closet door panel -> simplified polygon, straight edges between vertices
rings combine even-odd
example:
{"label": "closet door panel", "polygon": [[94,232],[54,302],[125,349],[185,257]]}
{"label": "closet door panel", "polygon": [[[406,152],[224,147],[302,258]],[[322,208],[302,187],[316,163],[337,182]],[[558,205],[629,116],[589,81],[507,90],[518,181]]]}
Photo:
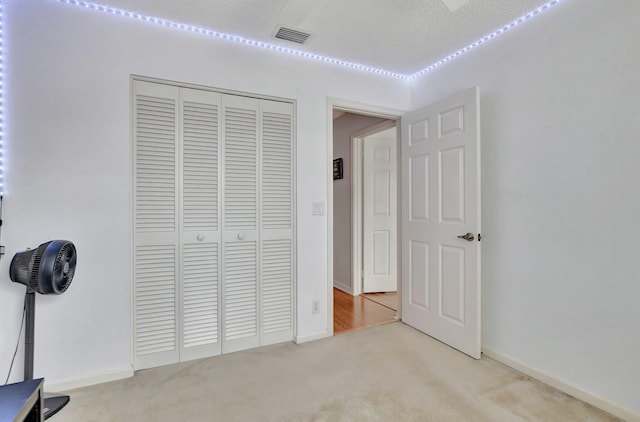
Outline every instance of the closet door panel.
{"label": "closet door panel", "polygon": [[261,217],[260,235],[261,243],[261,299],[261,345],[277,343],[293,339],[293,313],[294,309],[293,270],[294,185],[293,152],[293,104],[262,100],[260,106],[262,135],[261,140],[261,187],[260,191]]}
{"label": "closet door panel", "polygon": [[293,340],[293,282],[292,278],[293,260],[293,244],[292,239],[262,240],[261,283],[261,345],[266,345]]}
{"label": "closet door panel", "polygon": [[225,265],[224,288],[224,312],[223,316],[224,330],[223,353],[227,353],[259,346],[257,302],[258,298],[257,273],[257,241],[242,241],[229,241],[225,243],[224,255]]}
{"label": "closet door panel", "polygon": [[181,361],[217,355],[221,353],[220,322],[220,227],[220,185],[221,101],[221,94],[213,92],[181,88],[180,93],[181,137],[181,161],[182,165],[181,192],[181,310],[182,332],[180,357]]}
{"label": "closet door panel", "polygon": [[134,319],[134,367],[140,369],[177,362],[179,358],[178,293],[178,195],[178,88],[158,84],[136,81],[134,85],[133,141],[134,169]]}
{"label": "closet door panel", "polygon": [[258,235],[258,213],[259,137],[259,100],[239,96],[223,95],[223,260],[223,353],[259,346],[259,329],[258,325],[259,305],[258,264],[259,260]]}

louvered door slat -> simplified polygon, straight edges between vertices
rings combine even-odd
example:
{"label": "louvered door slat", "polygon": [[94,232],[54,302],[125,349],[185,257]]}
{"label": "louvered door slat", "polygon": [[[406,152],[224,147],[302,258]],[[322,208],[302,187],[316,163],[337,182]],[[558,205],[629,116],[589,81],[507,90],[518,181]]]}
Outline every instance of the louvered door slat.
{"label": "louvered door slat", "polygon": [[[227,341],[256,336],[258,327],[257,320],[257,289],[256,258],[257,252],[256,243],[252,241],[226,242],[224,253],[225,260],[224,301],[224,339]],[[229,351],[226,343],[223,348]]]}
{"label": "louvered door slat", "polygon": [[292,162],[292,115],[262,111],[262,126],[263,130],[262,137],[262,225],[262,229],[289,229],[292,224],[293,173]]}
{"label": "louvered door slat", "polygon": [[225,230],[255,230],[257,225],[257,154],[258,116],[256,110],[249,110],[234,106],[227,106],[224,111],[225,149],[224,157],[225,189],[224,205],[225,209]]}
{"label": "louvered door slat", "polygon": [[175,272],[176,266],[174,245],[154,245],[152,246],[139,246],[135,248],[136,286],[135,292],[136,310],[136,351],[139,356],[149,354],[176,350],[176,318],[175,309],[176,293]]}
{"label": "louvered door slat", "polygon": [[183,256],[183,347],[199,346],[218,342],[218,244],[205,245],[195,244],[184,245]]}
{"label": "louvered door slat", "polygon": [[270,333],[292,329],[292,242],[288,239],[282,240],[270,240],[262,242],[262,321],[263,333]]}
{"label": "louvered door slat", "polygon": [[136,98],[136,146],[135,150],[136,172],[135,182],[136,198],[136,211],[135,215],[136,231],[141,232],[174,231],[176,218],[176,164],[175,160],[176,152],[176,105],[174,99],[138,94]]}
{"label": "louvered door slat", "polygon": [[191,101],[184,101],[182,106],[183,126],[183,227],[188,230],[218,230],[218,159],[219,137],[219,106],[215,104],[210,104]]}

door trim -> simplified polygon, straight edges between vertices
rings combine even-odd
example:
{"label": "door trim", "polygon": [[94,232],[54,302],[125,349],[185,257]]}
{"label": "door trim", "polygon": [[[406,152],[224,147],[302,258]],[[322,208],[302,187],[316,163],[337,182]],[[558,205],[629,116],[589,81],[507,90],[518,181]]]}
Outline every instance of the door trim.
{"label": "door trim", "polygon": [[[336,109],[343,111],[389,119],[399,121],[401,115],[408,111],[361,103],[343,99],[331,97],[327,97],[327,154],[325,167],[326,171],[327,195],[327,263],[326,286],[326,316],[327,326],[326,330],[327,336],[333,336],[333,287],[334,283],[333,276],[333,176],[331,171],[333,163],[333,110]],[[400,187],[402,186],[398,185],[398,212],[400,212],[401,196]],[[398,241],[401,242],[401,232],[400,219],[398,219]],[[398,146],[397,158],[401,156],[400,144]],[[398,246],[398,259],[401,259],[401,248]],[[400,265],[398,267],[398,277],[401,277],[401,272]],[[401,316],[401,305],[398,311],[399,320]],[[401,169],[399,161],[397,169]],[[398,139],[400,139],[400,132],[398,132]],[[400,289],[398,294],[401,294]]]}
{"label": "door trim", "polygon": [[[363,146],[364,138],[375,134],[390,128],[396,127],[396,146],[398,146],[399,124],[399,120],[393,120],[393,122],[388,121],[380,123],[352,134],[350,139],[351,147],[351,206],[352,228],[351,232],[352,236],[351,264],[352,292],[353,296],[357,296],[361,294],[363,290],[363,282],[362,278],[363,270],[363,223],[363,179],[362,175],[363,167]],[[396,284],[400,285],[398,278]]]}

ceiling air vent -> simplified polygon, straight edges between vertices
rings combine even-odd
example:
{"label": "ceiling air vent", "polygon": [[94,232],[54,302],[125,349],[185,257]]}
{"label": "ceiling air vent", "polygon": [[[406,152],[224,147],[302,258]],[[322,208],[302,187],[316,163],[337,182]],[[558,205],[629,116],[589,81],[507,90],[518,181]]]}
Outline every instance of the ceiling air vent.
{"label": "ceiling air vent", "polygon": [[299,44],[304,44],[310,36],[310,34],[289,28],[283,27],[279,27],[275,35],[276,38],[288,41]]}

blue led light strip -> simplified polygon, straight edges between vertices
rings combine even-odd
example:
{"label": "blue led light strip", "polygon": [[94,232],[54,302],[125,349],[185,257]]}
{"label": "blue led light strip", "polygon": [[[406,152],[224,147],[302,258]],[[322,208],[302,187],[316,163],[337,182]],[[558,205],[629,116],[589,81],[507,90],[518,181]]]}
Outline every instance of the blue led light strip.
{"label": "blue led light strip", "polygon": [[80,0],[56,0],[60,2],[118,16],[130,18],[163,26],[196,33],[215,38],[282,53],[314,60],[367,72],[378,74],[383,76],[406,80],[414,79],[427,73],[502,34],[558,4],[564,0],[552,0],[513,21],[506,25],[428,66],[412,74],[403,74],[375,67],[336,58],[329,57],[247,38],[234,34],[221,32],[188,24],[180,23],[161,18],[149,16],[126,10]]}
{"label": "blue led light strip", "polygon": [[131,11],[79,0],[58,0],[59,2],[82,7],[105,13],[134,19],[180,30],[192,32],[211,37],[234,42],[250,46],[315,60],[358,70],[406,80],[409,76],[398,73],[362,64],[285,47],[278,45],[246,38],[235,34],[220,32],[214,30],[183,23],[174,22],[166,19],[144,15]]}
{"label": "blue led light strip", "polygon": [[4,194],[4,139],[5,135],[4,128],[4,85],[4,36],[2,0],[0,0],[0,196]]}
{"label": "blue led light strip", "polygon": [[508,24],[485,36],[455,52],[436,62],[413,74],[408,76],[409,79],[414,79],[440,66],[485,43],[502,34],[558,4],[564,0],[552,0],[520,17]]}

